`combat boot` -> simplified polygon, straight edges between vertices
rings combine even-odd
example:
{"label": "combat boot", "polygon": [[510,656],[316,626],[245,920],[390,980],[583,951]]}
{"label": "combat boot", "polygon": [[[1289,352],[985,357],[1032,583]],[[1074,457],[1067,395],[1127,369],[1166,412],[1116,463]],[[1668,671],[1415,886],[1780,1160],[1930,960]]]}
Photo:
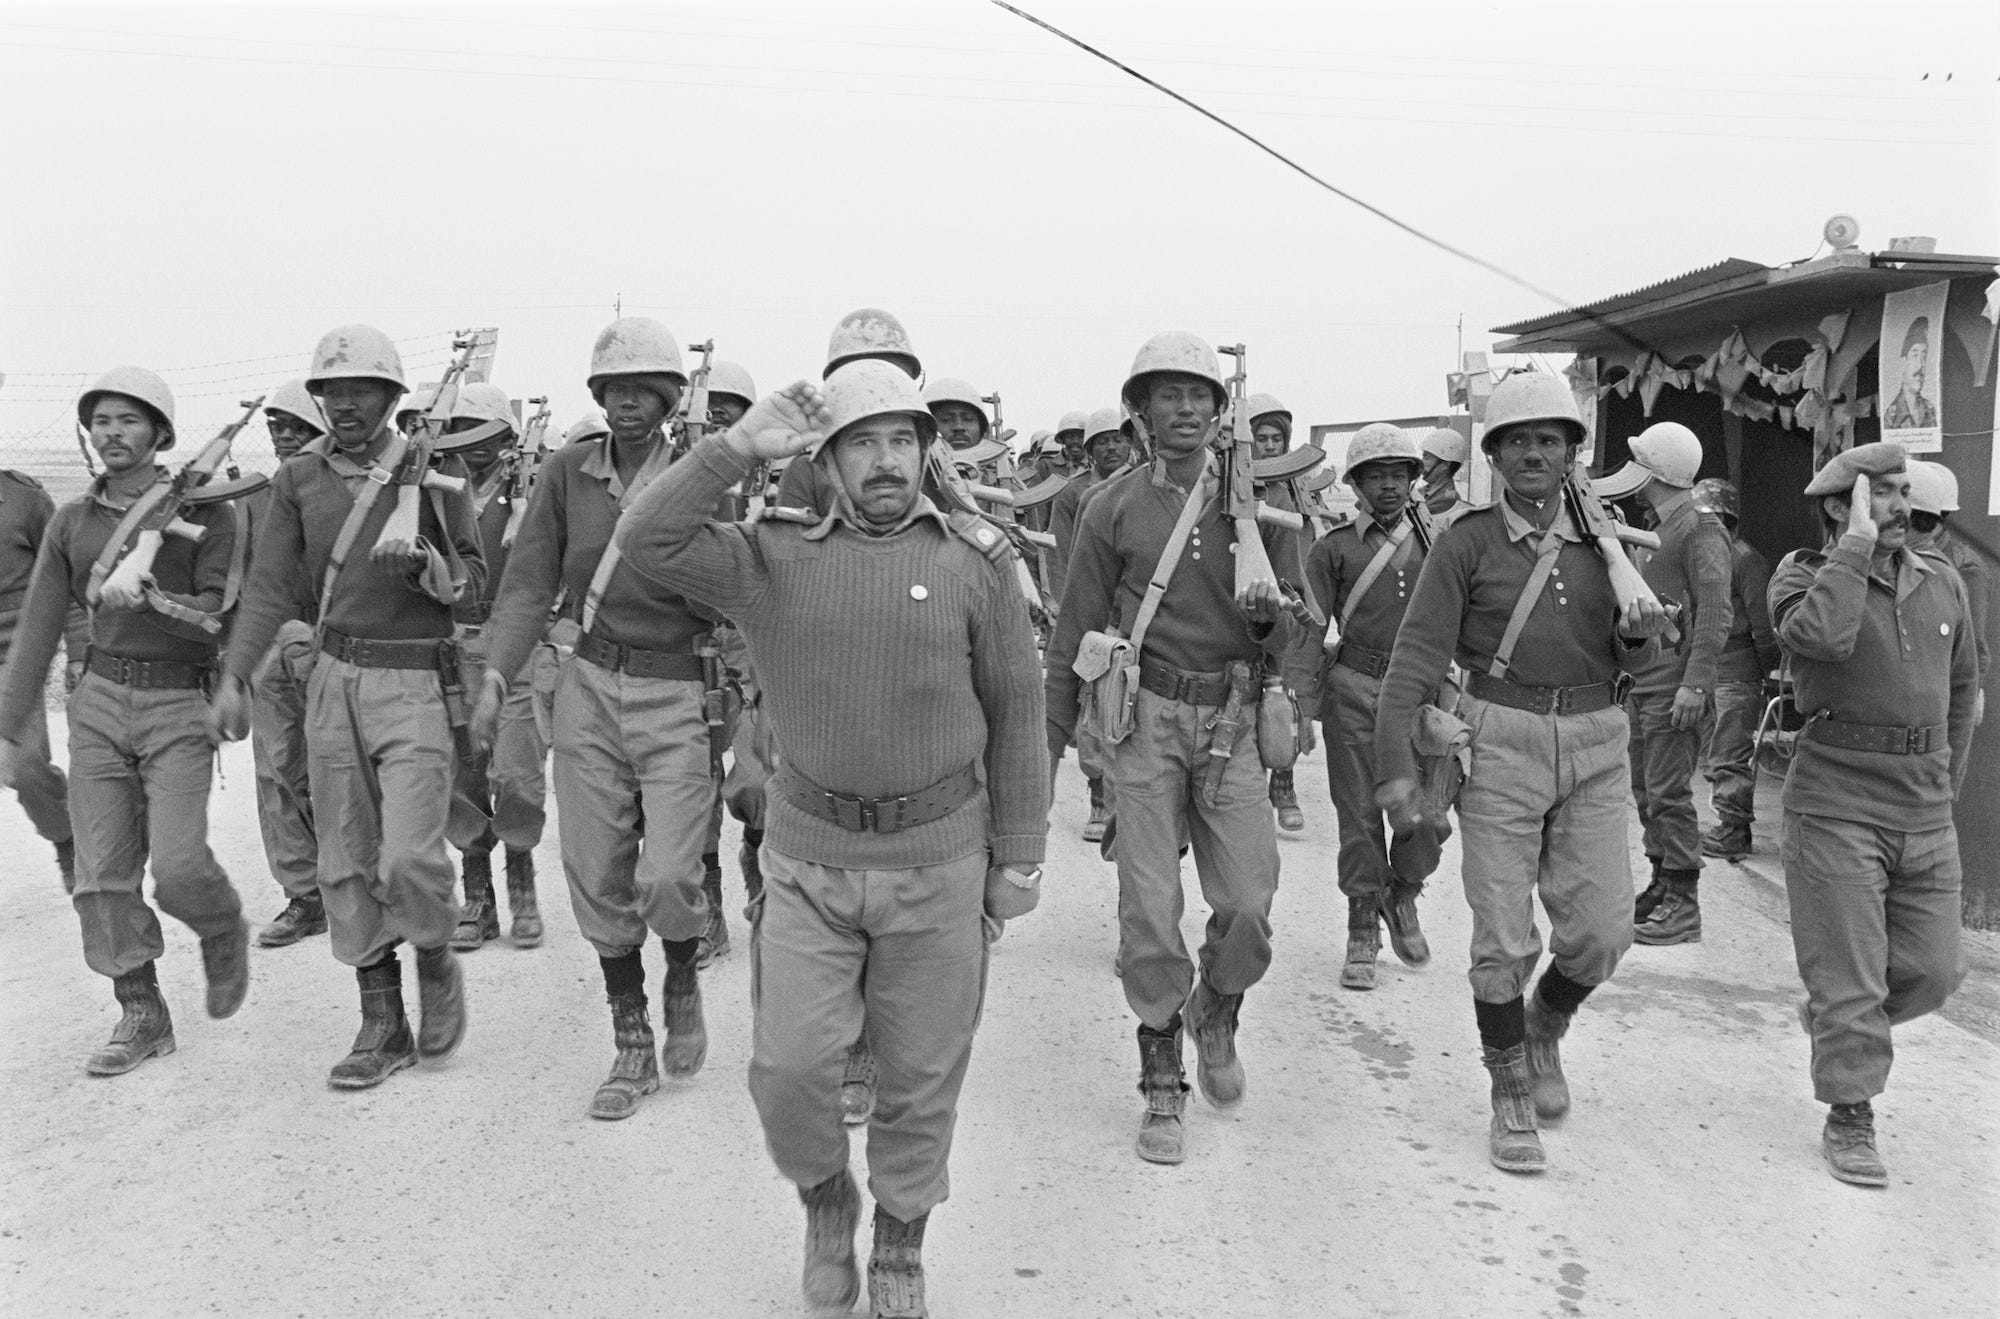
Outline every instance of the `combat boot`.
{"label": "combat boot", "polygon": [[858,1125],[868,1122],[874,1110],[876,1098],[877,1070],[872,1052],[864,1035],[848,1051],[840,1096],[843,1122],[848,1125]]}
{"label": "combat boot", "polygon": [[85,1066],[91,1075],[110,1076],[130,1072],[150,1057],[170,1055],[176,1047],[170,1014],[158,987],[155,963],[150,962],[113,979],[113,992],[123,1011],[109,1041],[92,1055]]}
{"label": "combat boot", "polygon": [[607,996],[611,1008],[617,1054],[609,1077],[596,1091],[589,1105],[589,1116],[603,1120],[622,1120],[635,1112],[641,1098],[660,1089],[660,1077],[646,995],[641,991]]}
{"label": "combat boot", "polygon": [[309,894],[293,897],[275,919],[260,932],[258,940],[260,946],[270,948],[290,946],[309,936],[326,932],[328,927],[322,894],[316,888]]}
{"label": "combat boot", "polygon": [[1243,1101],[1246,1084],[1244,1070],[1234,1044],[1243,995],[1217,993],[1204,976],[1199,977],[1183,1011],[1186,1028],[1193,1036],[1197,1058],[1196,1080],[1205,1100],[1218,1109],[1231,1109]]}
{"label": "combat boot", "polygon": [[928,1319],[921,1251],[928,1213],[905,1222],[894,1217],[877,1204],[874,1211],[874,1241],[867,1274],[872,1319]]}
{"label": "combat boot", "polygon": [[1716,857],[1732,862],[1739,861],[1754,851],[1750,821],[1722,820],[1703,833],[1701,841],[1701,851],[1704,856]]}
{"label": "combat boot", "polygon": [[1184,1161],[1184,1115],[1187,1089],[1182,1063],[1182,1021],[1177,1015],[1168,1031],[1155,1031],[1141,1024],[1137,1033],[1143,1073],[1138,1087],[1147,1104],[1137,1138],[1137,1152],[1144,1161],[1163,1164],[1178,1164]]}
{"label": "combat boot", "polygon": [[704,1065],[707,1049],[707,1037],[695,957],[691,951],[684,957],[676,957],[670,945],[667,955],[667,968],[662,991],[666,1041],[661,1050],[661,1068],[666,1075],[683,1079],[696,1075]]}
{"label": "combat boot", "polygon": [[1349,898],[1349,926],[1345,959],[1339,978],[1341,987],[1358,990],[1371,990],[1375,987],[1376,965],[1380,944],[1378,901],[1374,898]]}
{"label": "combat boot", "polygon": [[499,936],[498,917],[492,888],[490,847],[482,841],[462,855],[462,868],[465,902],[450,941],[451,948],[460,951],[473,951]]}
{"label": "combat boot", "polygon": [[1532,1096],[1536,1116],[1544,1122],[1558,1122],[1570,1108],[1570,1093],[1561,1063],[1559,1043],[1572,1023],[1574,1013],[1561,1013],[1546,1007],[1538,993],[1529,993],[1524,1008],[1526,1034],[1525,1043]]}
{"label": "combat boot", "polygon": [[53,844],[65,894],[73,895],[76,881],[74,839],[66,839]]}
{"label": "combat boot", "polygon": [[1489,1159],[1496,1168],[1514,1173],[1538,1173],[1546,1170],[1546,1157],[1538,1135],[1525,1044],[1518,1044],[1504,1050],[1482,1047],[1483,1062],[1491,1075],[1492,1116],[1489,1131]]}
{"label": "combat boot", "polygon": [[1645,920],[1634,927],[1634,942],[1655,946],[1671,945],[1701,941],[1702,930],[1697,895],[1697,872],[1662,870],[1667,888],[1664,895]]}
{"label": "combat boot", "polygon": [[539,913],[536,890],[536,871],[532,851],[508,847],[504,853],[510,915],[510,940],[516,948],[526,949],[540,946],[544,936],[544,927]]}
{"label": "combat boot", "polygon": [[1865,1100],[1855,1104],[1831,1104],[1822,1137],[1822,1150],[1832,1175],[1839,1180],[1861,1186],[1886,1186],[1888,1182],[1886,1167],[1877,1153],[1871,1103]]}
{"label": "combat boot", "polygon": [[703,886],[708,908],[707,923],[698,941],[696,961],[697,968],[705,969],[717,958],[727,955],[730,949],[730,937],[722,907],[722,872],[718,856],[704,856],[705,866]]}
{"label": "combat boot", "polygon": [[357,969],[362,1011],[362,1025],[349,1055],[334,1066],[328,1078],[331,1088],[362,1089],[374,1087],[398,1070],[414,1065],[417,1059],[417,1046],[406,1017],[402,997],[400,965],[393,951],[377,964]]}
{"label": "combat boot", "polygon": [[1106,830],[1110,820],[1110,815],[1105,798],[1105,786],[1102,778],[1086,779],[1090,801],[1090,814],[1081,836],[1085,842],[1101,843],[1105,840]]}
{"label": "combat boot", "polygon": [[467,1027],[467,1009],[463,971],[450,947],[419,949],[416,955],[420,1010],[417,1045],[420,1056],[427,1061],[437,1062],[449,1058],[461,1044]]}
{"label": "combat boot", "polygon": [[802,1277],[802,1295],[810,1314],[848,1314],[859,1295],[860,1281],[854,1242],[860,1211],[859,1192],[850,1173],[844,1169],[816,1186],[799,1188],[799,1197],[808,1214]]}
{"label": "combat boot", "polygon": [[1399,959],[1407,966],[1422,966],[1430,960],[1430,951],[1417,917],[1416,900],[1423,886],[1393,882],[1378,897],[1382,919],[1387,928],[1391,947]]}
{"label": "combat boot", "polygon": [[1658,857],[1650,857],[1651,869],[1651,878],[1647,887],[1636,896],[1634,904],[1634,925],[1644,922],[1665,895],[1667,886],[1663,874],[1662,860]]}
{"label": "combat boot", "polygon": [[1277,814],[1278,827],[1288,833],[1297,833],[1303,830],[1305,821],[1297,796],[1293,774],[1290,770],[1272,771],[1269,786],[1269,799]]}
{"label": "combat boot", "polygon": [[199,942],[207,985],[206,1008],[211,1018],[222,1019],[231,1016],[240,1008],[246,997],[250,973],[248,957],[249,933],[248,922],[239,917],[228,930],[220,934],[201,937]]}

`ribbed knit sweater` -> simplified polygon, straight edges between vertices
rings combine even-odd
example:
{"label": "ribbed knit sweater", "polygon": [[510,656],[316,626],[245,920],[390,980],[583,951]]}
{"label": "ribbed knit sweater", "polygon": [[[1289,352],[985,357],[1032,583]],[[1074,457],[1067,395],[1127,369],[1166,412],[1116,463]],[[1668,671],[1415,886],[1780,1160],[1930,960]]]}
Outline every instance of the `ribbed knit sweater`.
{"label": "ribbed knit sweater", "polygon": [[[1040,864],[1047,830],[1048,767],[1042,748],[1043,710],[1034,638],[1016,586],[920,496],[920,513],[890,536],[868,536],[834,512],[813,526],[777,519],[736,525],[707,521],[723,496],[749,469],[720,437],[710,436],[635,501],[623,544],[624,567],[727,615],[745,635],[780,745],[782,765],[768,792],[766,844],[791,857],[840,868],[907,868],[937,864],[989,848],[993,863]],[[787,793],[799,780],[844,796],[878,800],[916,793],[969,766],[982,770],[984,791],[942,819],[891,834],[847,831],[794,806]]]}
{"label": "ribbed knit sweater", "polygon": [[[327,564],[365,475],[322,437],[282,464],[271,484],[271,495],[227,652],[227,672],[248,682],[283,622],[302,616],[300,573],[317,600]],[[428,560],[422,568],[381,567],[370,556],[397,499],[392,485],[375,498],[344,562],[322,625],[354,637],[383,640],[443,639],[453,635],[452,606],[456,598],[446,583],[441,544],[454,547],[467,575],[462,594],[476,596],[484,579],[485,565],[469,498],[464,492],[444,492],[438,502],[426,491],[419,500],[419,535]],[[439,464],[445,474],[464,475],[463,463],[453,457]],[[446,525],[440,525],[434,503],[442,502]]]}
{"label": "ribbed knit sweater", "polygon": [[1906,550],[1876,560],[1868,538],[1844,534],[1824,552],[1797,551],[1785,557],[1771,579],[1769,598],[1779,640],[1789,654],[1797,709],[1848,723],[1902,727],[1947,726],[1949,745],[1915,756],[1827,746],[1807,736],[1798,741],[1781,798],[1787,810],[1909,831],[1936,829],[1952,823],[1952,801],[1967,767],[1978,678],[1976,651],[1962,579],[1942,560]]}
{"label": "ribbed knit sweater", "polygon": [[[1323,612],[1337,619],[1346,608],[1353,589],[1390,536],[1373,515],[1365,515],[1354,522],[1335,528],[1315,544],[1308,555],[1306,577]],[[1392,650],[1425,557],[1413,530],[1355,607],[1353,615],[1339,630],[1343,641],[1385,654]]]}
{"label": "ribbed knit sweater", "polygon": [[1689,493],[1681,492],[1666,502],[1656,531],[1662,541],[1659,550],[1633,553],[1642,576],[1659,596],[1682,604],[1677,647],[1662,647],[1656,659],[1635,675],[1635,694],[1672,694],[1681,684],[1713,693],[1717,662],[1730,631],[1732,567],[1728,532],[1716,515],[1697,510]]}
{"label": "ribbed knit sweater", "polygon": [[1717,663],[1716,678],[1718,682],[1757,682],[1779,663],[1780,655],[1766,600],[1772,571],[1767,560],[1755,547],[1739,539],[1732,539],[1732,606],[1730,632]]}
{"label": "ribbed knit sweater", "polygon": [[[50,522],[35,561],[34,572],[0,682],[0,739],[18,742],[26,717],[43,700],[43,684],[73,608],[85,602],[91,570],[125,514],[123,509],[105,501],[105,478],[99,477],[85,495],[61,507]],[[209,614],[221,609],[234,546],[235,520],[227,503],[187,509],[182,516],[205,532],[198,542],[164,536],[151,573],[162,595],[175,602]],[[217,655],[217,639],[193,624],[180,622],[151,609],[129,610],[101,606],[90,613],[90,646],[103,653],[128,659],[212,665]]]}

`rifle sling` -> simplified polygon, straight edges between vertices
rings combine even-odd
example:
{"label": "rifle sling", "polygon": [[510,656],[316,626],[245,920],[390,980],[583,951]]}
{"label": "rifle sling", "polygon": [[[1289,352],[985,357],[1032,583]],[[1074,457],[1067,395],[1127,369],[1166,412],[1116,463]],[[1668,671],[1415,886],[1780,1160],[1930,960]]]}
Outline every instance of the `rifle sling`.
{"label": "rifle sling", "polygon": [[86,604],[95,609],[100,597],[103,583],[127,549],[141,522],[151,514],[168,495],[172,478],[162,469],[156,482],[145,490],[126,510],[91,568],[86,591]]}
{"label": "rifle sling", "polygon": [[1134,621],[1129,639],[1134,657],[1141,656],[1145,634],[1161,603],[1193,528],[1215,494],[1216,486],[1212,455],[1204,458],[1204,467],[1194,489],[1187,494],[1182,509],[1154,571]]}
{"label": "rifle sling", "polygon": [[1511,665],[1512,656],[1531,613],[1542,594],[1554,567],[1564,539],[1552,527],[1543,531],[1538,545],[1536,562],[1511,615],[1498,649],[1487,671],[1494,678],[1505,678]]}
{"label": "rifle sling", "polygon": [[1363,599],[1393,560],[1400,559],[1406,560],[1412,547],[1412,524],[1406,516],[1387,536],[1383,545],[1377,550],[1348,594],[1341,611],[1340,622],[1344,632]]}
{"label": "rifle sling", "polygon": [[[357,494],[332,548],[324,575],[319,605],[319,617],[323,620],[327,617],[335,585],[374,502],[383,488],[394,483],[394,476],[410,445],[409,437],[400,431],[392,431],[390,439],[361,490]],[[377,480],[374,472],[387,473],[386,478]]]}

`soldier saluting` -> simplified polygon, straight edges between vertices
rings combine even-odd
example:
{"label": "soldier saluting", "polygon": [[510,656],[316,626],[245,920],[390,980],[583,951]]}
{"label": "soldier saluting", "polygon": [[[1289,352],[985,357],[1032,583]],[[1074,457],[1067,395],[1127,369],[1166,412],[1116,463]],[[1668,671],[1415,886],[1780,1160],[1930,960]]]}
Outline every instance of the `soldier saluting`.
{"label": "soldier saluting", "polygon": [[1789,655],[1797,706],[1809,716],[1785,782],[1782,855],[1797,962],[1807,991],[1799,1016],[1812,1040],[1811,1072],[1816,1099],[1830,1105],[1821,1145],[1834,1178],[1861,1185],[1886,1186],[1888,1176],[1874,1144],[1872,1098],[1885,1089],[1892,1058],[1891,1027],[1939,1009],[1965,976],[1960,947],[1961,866],[1951,807],[1967,766],[1978,672],[1965,588],[1943,559],[1908,548],[1909,486],[1902,446],[1882,441],[1837,454],[1807,487],[1830,540],[1823,551],[1796,551],[1779,564],[1768,594],[1779,641]]}

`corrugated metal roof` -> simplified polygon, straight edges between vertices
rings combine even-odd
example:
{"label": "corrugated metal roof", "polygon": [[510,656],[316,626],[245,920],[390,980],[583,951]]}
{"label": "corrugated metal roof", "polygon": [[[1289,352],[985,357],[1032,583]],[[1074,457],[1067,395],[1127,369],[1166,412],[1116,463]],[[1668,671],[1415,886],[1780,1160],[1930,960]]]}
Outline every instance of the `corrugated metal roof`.
{"label": "corrugated metal roof", "polygon": [[1635,290],[1611,296],[1596,302],[1562,310],[1513,324],[1494,327],[1494,333],[1521,335],[1548,328],[1579,316],[1602,315],[1631,306],[1664,298],[1690,290],[1752,274],[1768,272],[1771,268],[1756,262],[1738,258],[1732,258]]}

